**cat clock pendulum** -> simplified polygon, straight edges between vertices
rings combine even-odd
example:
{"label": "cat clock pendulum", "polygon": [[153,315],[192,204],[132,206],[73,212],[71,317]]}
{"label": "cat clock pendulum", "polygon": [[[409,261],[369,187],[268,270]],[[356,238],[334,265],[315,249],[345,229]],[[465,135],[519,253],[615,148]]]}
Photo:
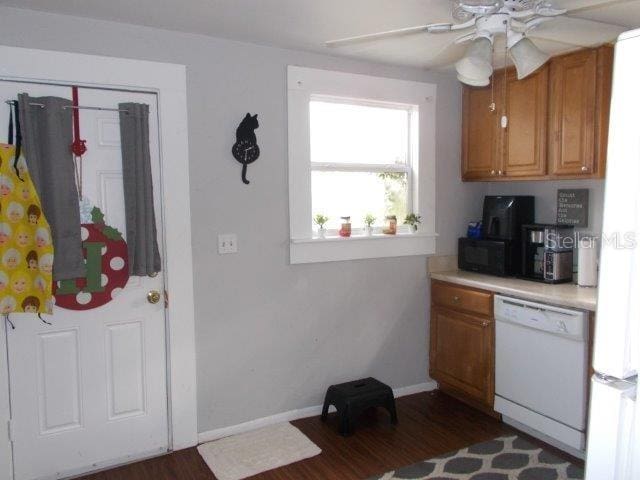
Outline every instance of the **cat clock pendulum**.
{"label": "cat clock pendulum", "polygon": [[255,131],[259,126],[257,114],[252,115],[248,112],[237,128],[236,133],[236,141],[232,148],[232,154],[237,161],[242,164],[242,182],[247,185],[251,182],[246,178],[248,165],[256,161],[261,153],[256,138]]}

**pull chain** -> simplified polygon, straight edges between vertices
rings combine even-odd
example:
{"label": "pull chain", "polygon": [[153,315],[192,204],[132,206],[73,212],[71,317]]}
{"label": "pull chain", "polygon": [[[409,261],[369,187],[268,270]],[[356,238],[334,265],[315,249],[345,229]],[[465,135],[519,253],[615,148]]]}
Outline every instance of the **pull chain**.
{"label": "pull chain", "polygon": [[495,75],[493,67],[492,69],[490,81],[491,85],[491,101],[489,107],[490,112],[495,112],[496,110],[496,105],[495,100],[494,89]]}
{"label": "pull chain", "polygon": [[508,25],[505,20],[505,44],[503,61],[504,65],[504,69],[503,92],[503,109],[502,107],[503,114],[501,118],[501,125],[503,129],[506,129],[508,124],[507,109],[507,64],[508,60],[507,56],[508,52],[507,41],[508,29]]}

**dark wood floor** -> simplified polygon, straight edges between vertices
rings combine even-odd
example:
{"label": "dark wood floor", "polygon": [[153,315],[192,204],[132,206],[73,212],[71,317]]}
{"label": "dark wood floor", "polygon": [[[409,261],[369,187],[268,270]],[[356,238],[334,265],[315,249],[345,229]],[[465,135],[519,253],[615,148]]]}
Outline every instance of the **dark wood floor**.
{"label": "dark wood floor", "polygon": [[[436,391],[408,396],[397,400],[399,423],[395,428],[389,423],[387,414],[382,410],[375,411],[361,419],[357,426],[355,435],[347,438],[340,437],[337,433],[337,418],[331,414],[328,423],[323,423],[318,416],[291,422],[322,449],[322,453],[315,457],[251,477],[254,480],[359,480],[455,450],[505,434],[513,433],[513,429],[493,418],[479,412],[454,399]],[[82,480],[216,480],[199,455],[195,447],[146,461],[83,477]],[[576,461],[570,457],[560,454],[567,459]]]}

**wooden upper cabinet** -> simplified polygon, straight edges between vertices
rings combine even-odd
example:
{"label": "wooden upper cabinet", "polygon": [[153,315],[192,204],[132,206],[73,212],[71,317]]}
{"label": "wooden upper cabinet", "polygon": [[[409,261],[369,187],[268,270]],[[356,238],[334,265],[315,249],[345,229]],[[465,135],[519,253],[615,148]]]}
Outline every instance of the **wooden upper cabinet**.
{"label": "wooden upper cabinet", "polygon": [[498,135],[497,113],[491,110],[492,96],[491,87],[481,88],[463,87],[462,137],[462,179],[467,180],[484,179],[496,174],[498,167],[497,162]]}
{"label": "wooden upper cabinet", "polygon": [[585,50],[554,58],[550,62],[549,162],[550,174],[558,178],[567,177],[572,178],[588,176],[593,177],[603,177],[606,151],[611,83],[612,47],[602,47],[598,49]]}
{"label": "wooden upper cabinet", "polygon": [[576,175],[593,173],[595,165],[595,127],[596,105],[596,84],[595,79],[597,63],[597,53],[594,49],[556,58],[551,61],[551,104],[549,149],[550,153],[550,172],[554,175]]}
{"label": "wooden upper cabinet", "polygon": [[[524,79],[517,80],[515,69],[509,68],[506,74],[506,97],[504,70],[496,71],[493,95],[497,107],[491,112],[492,87],[479,88],[463,86],[462,139],[462,180],[500,181],[515,179],[528,180],[590,178],[603,178],[605,171],[612,73],[613,49],[609,45],[594,49],[582,50],[550,59],[549,63]],[[501,116],[506,113],[507,119],[506,129],[501,126]]]}
{"label": "wooden upper cabinet", "polygon": [[[500,142],[498,175],[509,177],[532,177],[545,175],[547,164],[547,116],[548,94],[548,66],[544,66],[531,75],[524,79],[518,81],[515,69],[508,69],[506,76],[507,85],[506,94],[506,102],[499,102],[498,116],[506,115],[508,120],[506,128],[500,127]],[[502,74],[497,84],[499,95],[503,95],[504,77]]]}
{"label": "wooden upper cabinet", "polygon": [[[465,86],[463,90],[463,113],[462,174],[463,180],[502,180],[506,177],[525,177],[540,176],[546,174],[546,152],[548,69],[546,65],[525,79],[517,81],[515,69],[508,69],[506,78],[507,86],[506,93],[504,87],[504,71],[496,72],[494,93],[490,87],[478,88]],[[501,127],[501,119],[504,113],[508,119],[506,128]],[[495,109],[491,110],[492,98],[495,103]]]}

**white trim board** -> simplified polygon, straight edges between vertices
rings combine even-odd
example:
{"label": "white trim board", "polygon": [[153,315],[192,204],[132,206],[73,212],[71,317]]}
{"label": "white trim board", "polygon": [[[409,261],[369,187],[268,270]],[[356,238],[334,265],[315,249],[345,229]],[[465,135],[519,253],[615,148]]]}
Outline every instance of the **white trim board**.
{"label": "white trim board", "polygon": [[[188,159],[186,87],[186,67],[179,65],[69,53],[0,46],[0,79],[133,90],[156,93],[158,98],[159,131],[163,205],[163,216],[165,232],[165,266],[166,286],[171,300],[166,311],[169,413],[169,433],[170,449],[175,450],[197,445],[197,401],[193,277]],[[8,422],[10,414],[8,399],[8,374],[5,339],[0,340],[0,376],[0,438],[0,478],[12,478],[11,447],[8,437],[1,431]]]}
{"label": "white trim board", "polygon": [[[198,443],[200,444],[216,440],[222,438],[254,430],[260,428],[276,424],[320,415],[322,411],[322,405],[313,406],[284,412],[270,416],[260,418],[239,424],[198,433]],[[393,389],[394,397],[397,398],[417,393],[436,390],[438,386],[435,381],[430,381],[424,383]],[[335,408],[330,407],[330,412],[335,411]]]}
{"label": "white trim board", "polygon": [[[429,83],[417,82],[301,67],[288,65],[287,78],[288,170],[289,219],[290,225],[290,263],[294,264],[415,255],[427,255],[435,253],[436,243],[435,219],[436,185],[435,170],[436,102],[437,85]],[[316,96],[337,99],[343,102],[401,105],[410,110],[410,171],[408,178],[412,186],[411,209],[423,216],[423,222],[417,235],[380,236],[376,238],[352,237],[348,240],[342,239],[313,239],[312,216],[310,129],[310,101]]]}

